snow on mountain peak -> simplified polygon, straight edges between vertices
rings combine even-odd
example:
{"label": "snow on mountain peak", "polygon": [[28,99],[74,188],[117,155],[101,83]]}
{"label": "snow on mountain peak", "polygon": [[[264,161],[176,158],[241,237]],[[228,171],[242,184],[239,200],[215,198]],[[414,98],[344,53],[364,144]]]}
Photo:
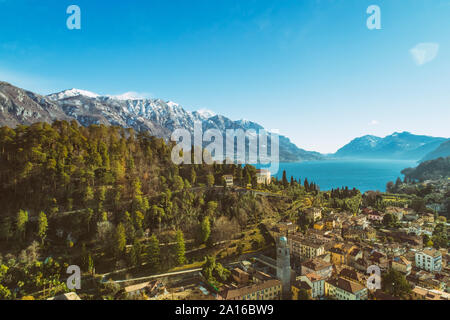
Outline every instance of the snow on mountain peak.
{"label": "snow on mountain peak", "polygon": [[175,102],[171,101],[169,101],[165,103],[170,107],[179,107],[179,104]]}
{"label": "snow on mountain peak", "polygon": [[216,116],[216,112],[215,114],[213,111],[206,109],[201,109],[196,111],[199,115],[206,118],[210,118]]}
{"label": "snow on mountain peak", "polygon": [[109,95],[106,97],[123,101],[128,100],[144,100],[149,98],[149,95],[147,94],[143,94],[136,92],[130,91],[132,92],[126,92],[120,95]]}
{"label": "snow on mountain peak", "polygon": [[51,94],[48,97],[52,100],[58,100],[79,96],[84,96],[92,98],[96,98],[100,96],[99,95],[95,93],[89,91],[73,88],[71,89],[65,90],[57,93]]}

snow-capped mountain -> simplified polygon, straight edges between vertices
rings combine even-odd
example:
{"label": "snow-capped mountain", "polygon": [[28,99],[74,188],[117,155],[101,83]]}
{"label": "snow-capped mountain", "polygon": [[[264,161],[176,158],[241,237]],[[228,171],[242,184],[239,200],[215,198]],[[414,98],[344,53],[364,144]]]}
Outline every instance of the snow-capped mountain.
{"label": "snow-capped mountain", "polygon": [[92,98],[96,98],[100,96],[99,95],[95,93],[89,91],[77,89],[73,88],[73,89],[66,90],[58,93],[51,94],[47,96],[50,100],[55,101],[61,100],[67,98],[75,97],[80,96],[84,96]]}
{"label": "snow-capped mountain", "polygon": [[217,116],[215,115],[217,114],[212,111],[207,109],[199,109],[201,110],[193,111],[198,114],[200,114],[198,115],[204,118],[210,118],[214,116]]}
{"label": "snow-capped mountain", "polygon": [[[264,128],[258,124],[247,120],[234,121],[222,115],[217,115],[211,111],[204,109],[192,112],[187,111],[177,103],[170,101],[166,102],[160,99],[152,99],[138,98],[129,93],[121,96],[99,95],[85,90],[73,89],[51,94],[45,97],[15,87],[6,83],[0,83],[0,125],[15,126],[19,124],[28,124],[41,121],[50,122],[57,120],[76,120],[85,127],[92,124],[117,125],[127,128],[131,127],[138,131],[148,131],[152,135],[161,137],[167,140],[175,129],[186,129],[193,133],[195,123],[201,123],[203,130],[212,129],[218,129],[225,134],[227,129],[253,129],[257,131]],[[280,136],[280,161],[318,160],[324,158],[320,153],[306,151],[297,147],[284,136]]]}

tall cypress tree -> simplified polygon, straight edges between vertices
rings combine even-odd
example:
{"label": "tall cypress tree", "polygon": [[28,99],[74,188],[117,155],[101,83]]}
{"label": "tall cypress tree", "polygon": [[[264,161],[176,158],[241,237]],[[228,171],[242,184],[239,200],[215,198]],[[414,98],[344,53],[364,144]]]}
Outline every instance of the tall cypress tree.
{"label": "tall cypress tree", "polygon": [[181,265],[185,263],[185,244],[183,232],[180,230],[178,230],[176,236],[176,240],[175,253],[176,261],[177,265]]}
{"label": "tall cypress tree", "polygon": [[287,171],[283,170],[282,183],[284,187],[287,187],[288,186],[288,182],[286,174],[286,172]]}
{"label": "tall cypress tree", "polygon": [[305,178],[304,183],[304,187],[307,193],[308,191],[309,193],[309,183],[307,179],[308,178]]}
{"label": "tall cypress tree", "polygon": [[147,261],[149,265],[152,272],[156,272],[160,270],[160,245],[158,240],[154,234],[149,238],[149,243],[147,249]]}
{"label": "tall cypress tree", "polygon": [[115,240],[115,245],[114,249],[117,256],[119,256],[123,254],[125,250],[126,244],[126,235],[124,225],[121,223],[120,222],[116,229]]}

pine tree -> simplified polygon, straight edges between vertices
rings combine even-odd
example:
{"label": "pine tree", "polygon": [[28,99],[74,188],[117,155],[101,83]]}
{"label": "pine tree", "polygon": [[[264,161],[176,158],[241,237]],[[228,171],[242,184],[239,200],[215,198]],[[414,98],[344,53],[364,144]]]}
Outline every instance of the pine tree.
{"label": "pine tree", "polygon": [[136,239],[134,239],[133,244],[130,251],[129,256],[129,262],[131,266],[139,266],[141,263],[141,246],[140,242]]}
{"label": "pine tree", "polygon": [[121,223],[120,222],[116,229],[115,240],[115,246],[114,248],[116,252],[116,255],[119,256],[124,253],[126,245],[126,235],[124,225]]}
{"label": "pine tree", "polygon": [[183,265],[185,262],[185,244],[183,232],[180,230],[178,230],[176,236],[175,256],[177,265]]}
{"label": "pine tree", "polygon": [[6,240],[8,242],[11,237],[13,236],[12,229],[11,219],[8,217],[4,217],[0,222],[0,239]]}
{"label": "pine tree", "polygon": [[94,266],[94,262],[92,258],[91,253],[90,254],[89,252],[87,261],[88,267],[88,272],[92,274],[94,274],[95,269]]}
{"label": "pine tree", "polygon": [[287,171],[283,170],[282,181],[283,186],[286,188],[288,186],[288,182],[286,174],[286,172]]}
{"label": "pine tree", "polygon": [[209,216],[205,216],[201,224],[201,243],[206,243],[208,240],[210,236],[211,231],[210,226]]}
{"label": "pine tree", "polygon": [[396,180],[395,185],[395,192],[398,192],[402,184],[402,181],[399,176]]}
{"label": "pine tree", "polygon": [[214,175],[210,174],[209,174],[206,176],[207,186],[210,187],[214,186],[215,178],[214,180]]}
{"label": "pine tree", "polygon": [[28,222],[28,212],[23,210],[20,210],[17,215],[16,222],[16,226],[17,238],[22,241],[23,240],[25,239],[26,231],[26,226]]}
{"label": "pine tree", "polygon": [[196,172],[194,166],[191,167],[190,176],[190,181],[192,185],[195,185],[196,183],[197,177]]}
{"label": "pine tree", "polygon": [[48,223],[46,214],[44,212],[40,212],[38,219],[38,235],[41,240],[42,245],[43,244],[47,234]]}
{"label": "pine tree", "polygon": [[150,237],[147,249],[147,261],[149,265],[152,272],[156,272],[160,270],[160,245],[158,240],[154,234]]}

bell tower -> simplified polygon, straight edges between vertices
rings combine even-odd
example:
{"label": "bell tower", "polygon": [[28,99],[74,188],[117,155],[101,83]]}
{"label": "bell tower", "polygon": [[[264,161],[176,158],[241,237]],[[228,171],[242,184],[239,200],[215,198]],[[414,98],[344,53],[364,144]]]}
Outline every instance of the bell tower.
{"label": "bell tower", "polygon": [[287,299],[290,297],[291,287],[291,275],[290,256],[290,252],[286,236],[282,236],[278,239],[277,246],[277,277],[282,283],[283,299]]}

